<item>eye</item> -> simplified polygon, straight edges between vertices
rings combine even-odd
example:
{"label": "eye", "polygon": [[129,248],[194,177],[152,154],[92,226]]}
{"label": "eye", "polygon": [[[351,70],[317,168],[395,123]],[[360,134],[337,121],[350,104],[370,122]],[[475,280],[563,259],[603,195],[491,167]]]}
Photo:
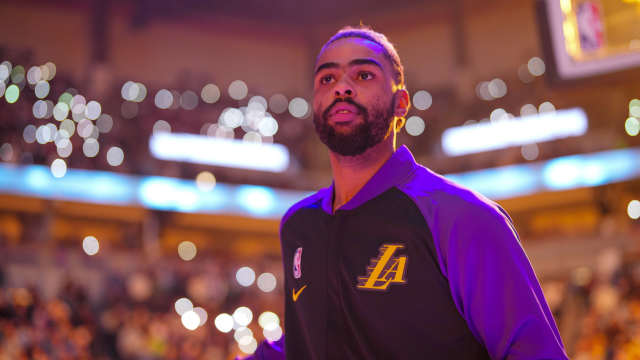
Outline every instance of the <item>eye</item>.
{"label": "eye", "polygon": [[334,79],[333,75],[328,74],[326,75],[322,75],[319,80],[320,84],[325,85],[329,83]]}
{"label": "eye", "polygon": [[363,71],[358,73],[357,78],[360,80],[371,80],[374,78],[374,74],[370,72]]}

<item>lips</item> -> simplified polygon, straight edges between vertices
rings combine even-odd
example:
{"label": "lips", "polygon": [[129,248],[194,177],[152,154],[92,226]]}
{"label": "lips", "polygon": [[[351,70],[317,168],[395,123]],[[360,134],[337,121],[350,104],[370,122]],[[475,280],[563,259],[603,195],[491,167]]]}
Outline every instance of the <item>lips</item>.
{"label": "lips", "polygon": [[336,103],[330,110],[329,114],[328,119],[335,124],[345,123],[349,123],[357,117],[360,112],[358,108],[352,104],[344,103]]}
{"label": "lips", "polygon": [[339,103],[335,105],[334,105],[332,111],[331,109],[330,114],[331,116],[339,114],[341,115],[358,114],[359,112],[357,107],[353,105],[346,103]]}

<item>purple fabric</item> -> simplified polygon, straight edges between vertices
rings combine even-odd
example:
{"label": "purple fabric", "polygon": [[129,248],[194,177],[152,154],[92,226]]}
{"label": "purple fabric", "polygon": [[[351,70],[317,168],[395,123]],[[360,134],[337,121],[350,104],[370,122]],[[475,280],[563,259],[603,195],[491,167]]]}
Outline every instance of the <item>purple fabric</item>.
{"label": "purple fabric", "polygon": [[261,343],[256,350],[253,355],[243,358],[236,358],[236,360],[285,360],[284,347],[284,336],[278,340],[274,342],[268,341],[266,340]]}
{"label": "purple fabric", "polygon": [[[509,217],[498,205],[479,194],[464,188],[417,164],[407,148],[402,145],[359,192],[340,208],[345,210],[354,209],[381,194],[392,187],[396,187],[410,197],[422,214],[432,234],[440,269],[449,282],[450,291],[456,307],[474,335],[486,347],[492,359],[568,359],[554,320],[545,300],[537,278],[523,249]],[[325,213],[332,214],[333,184],[299,203],[286,214],[281,223],[285,223],[289,216],[302,207],[309,206],[322,199],[321,206]]]}
{"label": "purple fabric", "polygon": [[[568,359],[561,338],[538,281],[510,220],[506,214],[498,205],[479,194],[464,188],[417,164],[408,150],[404,147],[397,151],[392,161],[399,163],[388,167],[406,169],[404,180],[395,185],[412,198],[422,213],[432,233],[442,272],[448,280],[454,302],[476,338],[484,344],[493,359]],[[377,173],[383,177],[385,173]]]}

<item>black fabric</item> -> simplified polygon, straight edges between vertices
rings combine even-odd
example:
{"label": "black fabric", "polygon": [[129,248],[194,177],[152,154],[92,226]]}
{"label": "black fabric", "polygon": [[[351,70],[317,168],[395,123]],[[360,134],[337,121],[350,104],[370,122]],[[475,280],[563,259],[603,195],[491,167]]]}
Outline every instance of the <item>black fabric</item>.
{"label": "black fabric", "polygon": [[[431,234],[422,214],[410,198],[397,188],[393,188],[352,210],[339,210],[333,215],[325,213],[320,206],[320,200],[299,209],[282,224],[281,234],[285,281],[285,355],[290,359],[489,359],[486,350],[473,336],[452,300],[447,280],[440,271]],[[393,256],[406,256],[405,283],[391,283],[385,291],[358,289],[358,278],[367,275],[367,267],[372,265],[371,260],[378,258],[382,244],[398,244],[403,246]],[[302,246],[301,275],[299,279],[294,278],[293,269],[294,253]],[[292,295],[306,285],[294,303]]]}

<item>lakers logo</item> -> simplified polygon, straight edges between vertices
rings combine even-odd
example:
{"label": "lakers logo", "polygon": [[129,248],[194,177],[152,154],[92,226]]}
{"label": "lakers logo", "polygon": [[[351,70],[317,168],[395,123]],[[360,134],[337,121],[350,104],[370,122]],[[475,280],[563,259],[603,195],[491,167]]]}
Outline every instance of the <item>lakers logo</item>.
{"label": "lakers logo", "polygon": [[405,276],[407,256],[393,256],[397,250],[404,248],[404,245],[396,244],[383,244],[379,250],[379,256],[371,260],[371,264],[367,268],[367,276],[358,277],[357,289],[384,291],[392,284],[404,284],[407,282]]}

